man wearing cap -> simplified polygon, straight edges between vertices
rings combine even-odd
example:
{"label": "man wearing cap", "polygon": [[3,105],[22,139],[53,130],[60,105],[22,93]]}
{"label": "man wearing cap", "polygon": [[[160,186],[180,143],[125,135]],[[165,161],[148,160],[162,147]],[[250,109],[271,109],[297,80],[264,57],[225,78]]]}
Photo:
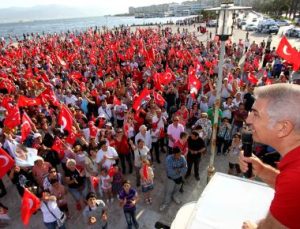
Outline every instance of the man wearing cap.
{"label": "man wearing cap", "polygon": [[97,195],[93,192],[89,192],[86,197],[87,205],[83,210],[84,222],[88,225],[84,228],[91,229],[106,229],[107,227],[107,208],[104,202],[104,201],[97,199]]}
{"label": "man wearing cap", "polygon": [[107,104],[106,100],[102,100],[101,106],[100,106],[98,110],[98,114],[99,116],[104,115],[104,116],[106,119],[107,120],[113,122],[113,115],[112,111],[113,107],[112,104]]}

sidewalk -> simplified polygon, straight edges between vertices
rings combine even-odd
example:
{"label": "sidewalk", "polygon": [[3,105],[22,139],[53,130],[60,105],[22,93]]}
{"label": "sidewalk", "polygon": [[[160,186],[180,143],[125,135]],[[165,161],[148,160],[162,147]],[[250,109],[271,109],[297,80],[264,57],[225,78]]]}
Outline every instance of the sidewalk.
{"label": "sidewalk", "polygon": [[[141,190],[141,188],[137,188],[140,195],[140,201],[137,206],[137,216],[140,228],[147,229],[152,229],[157,221],[160,221],[167,224],[171,224],[179,208],[186,203],[197,200],[205,187],[207,176],[207,168],[209,160],[209,156],[207,153],[200,163],[200,176],[201,178],[199,182],[195,181],[193,174],[185,182],[184,189],[184,193],[181,194],[182,205],[177,205],[173,203],[163,212],[158,211],[162,201],[164,192],[164,182],[165,176],[164,163],[160,164],[154,164],[155,168],[155,187],[153,193],[153,205],[146,205],[143,201]],[[9,214],[12,219],[12,221],[8,229],[23,229],[24,227],[21,221],[20,211],[21,199],[18,194],[14,185],[5,177],[4,181],[8,192],[6,196],[1,199],[1,202],[9,207]],[[123,229],[127,228],[125,218],[122,210],[119,206],[117,199],[112,203],[108,203],[109,212],[108,216],[109,216],[108,222],[109,228]],[[68,199],[69,207],[72,218],[67,223],[67,228],[74,228],[75,224],[77,229],[81,229],[85,228],[83,221],[82,213],[76,210],[74,201],[69,194]],[[41,229],[45,228],[43,224],[41,212],[39,212],[32,216],[28,229]],[[216,170],[219,172],[227,172],[228,167],[227,158],[224,156],[215,156],[215,162]],[[135,177],[132,175],[127,177],[135,184]]]}

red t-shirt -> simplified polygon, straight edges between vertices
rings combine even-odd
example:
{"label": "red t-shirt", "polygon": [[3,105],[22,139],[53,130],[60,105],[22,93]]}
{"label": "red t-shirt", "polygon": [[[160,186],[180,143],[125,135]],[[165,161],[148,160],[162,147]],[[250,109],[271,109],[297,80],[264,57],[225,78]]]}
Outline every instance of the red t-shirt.
{"label": "red t-shirt", "polygon": [[300,210],[300,146],[286,154],[280,162],[278,166],[280,173],[276,178],[275,189],[275,195],[270,207],[270,211],[273,217],[286,227],[293,229],[300,228],[299,216]]}

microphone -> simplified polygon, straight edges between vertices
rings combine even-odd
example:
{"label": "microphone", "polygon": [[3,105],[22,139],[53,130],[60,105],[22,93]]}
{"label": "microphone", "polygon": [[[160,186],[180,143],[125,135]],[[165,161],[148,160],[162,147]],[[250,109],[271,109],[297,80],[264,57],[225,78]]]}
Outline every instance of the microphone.
{"label": "microphone", "polygon": [[[249,130],[245,130],[245,128],[242,133],[242,148],[244,152],[244,156],[247,157],[251,157],[252,155],[252,147],[253,143],[252,134]],[[245,177],[250,178],[252,177],[252,163],[248,163],[248,170],[244,173]]]}

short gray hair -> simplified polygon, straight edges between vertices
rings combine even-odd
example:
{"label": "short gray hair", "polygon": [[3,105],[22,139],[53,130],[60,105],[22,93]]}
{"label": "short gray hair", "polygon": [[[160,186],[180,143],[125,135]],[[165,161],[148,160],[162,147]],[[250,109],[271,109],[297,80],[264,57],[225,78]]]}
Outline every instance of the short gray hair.
{"label": "short gray hair", "polygon": [[292,122],[295,126],[295,131],[300,132],[300,86],[295,84],[278,83],[280,84],[276,84],[260,87],[255,88],[254,95],[256,99],[264,99],[268,100],[267,112],[269,116],[273,123],[283,120],[288,120]]}
{"label": "short gray hair", "polygon": [[74,166],[76,166],[76,161],[73,159],[67,159],[66,164],[67,167],[69,167],[73,165]]}

